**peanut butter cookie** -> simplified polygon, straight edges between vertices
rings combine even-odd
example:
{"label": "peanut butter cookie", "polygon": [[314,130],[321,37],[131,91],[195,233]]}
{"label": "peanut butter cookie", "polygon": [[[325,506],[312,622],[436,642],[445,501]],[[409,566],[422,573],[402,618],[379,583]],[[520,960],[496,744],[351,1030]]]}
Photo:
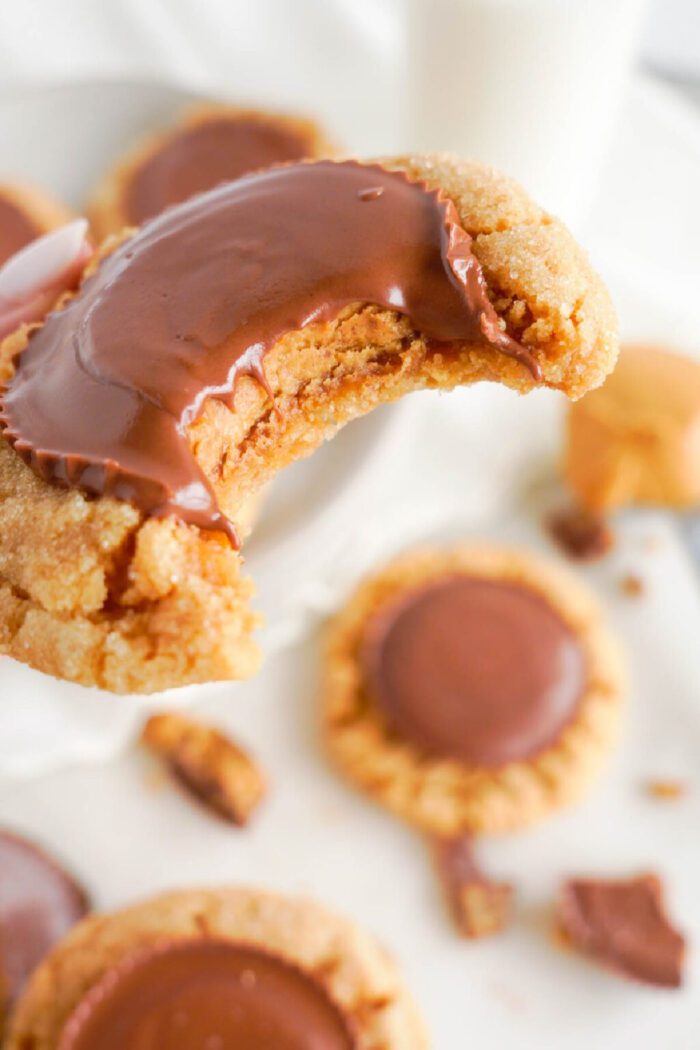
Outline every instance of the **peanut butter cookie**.
{"label": "peanut butter cookie", "polygon": [[602,381],[616,360],[616,321],[606,291],[566,229],[534,205],[517,185],[487,167],[445,156],[397,158],[382,165],[321,161],[282,166],[234,181],[168,210],[130,237],[108,244],[87,270],[82,287],[40,326],[19,329],[0,347],[0,374],[8,381],[0,407],[6,441],[0,441],[0,651],[56,676],[118,692],[150,692],[190,683],[249,676],[258,666],[250,581],[242,576],[235,525],[246,502],[278,469],[311,452],[350,420],[408,392],[492,379],[524,393],[542,384],[576,397]]}
{"label": "peanut butter cookie", "polygon": [[86,919],[46,960],[35,975],[16,1010],[6,1050],[125,1050],[136,1045],[142,1050],[262,1050],[262,1046],[283,1050],[415,1050],[428,1047],[423,1026],[391,960],[370,936],[312,902],[290,899],[255,890],[224,889],[172,893],[114,914]]}
{"label": "peanut butter cookie", "polygon": [[444,551],[428,550],[406,554],[364,582],[331,626],[326,662],[324,705],[325,735],[332,757],[344,773],[371,796],[403,818],[438,836],[514,831],[579,797],[588,788],[617,735],[623,692],[623,677],[619,653],[593,598],[577,580],[555,566],[517,550],[480,546],[466,546]]}

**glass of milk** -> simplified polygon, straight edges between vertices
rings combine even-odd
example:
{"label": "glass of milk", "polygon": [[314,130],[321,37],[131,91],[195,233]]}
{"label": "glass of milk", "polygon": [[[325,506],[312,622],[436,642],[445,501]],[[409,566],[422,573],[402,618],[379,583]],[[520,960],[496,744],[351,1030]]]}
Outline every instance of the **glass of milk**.
{"label": "glass of milk", "polygon": [[492,163],[518,178],[543,206],[575,225],[585,210],[618,109],[641,31],[646,0],[404,0],[406,42],[404,148],[419,150],[448,150]]}

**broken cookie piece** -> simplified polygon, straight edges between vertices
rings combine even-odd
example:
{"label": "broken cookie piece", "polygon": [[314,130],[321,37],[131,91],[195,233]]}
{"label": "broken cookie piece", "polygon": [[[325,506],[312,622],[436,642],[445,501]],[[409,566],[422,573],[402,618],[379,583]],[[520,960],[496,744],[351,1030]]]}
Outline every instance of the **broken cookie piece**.
{"label": "broken cookie piece", "polygon": [[608,968],[624,976],[661,987],[678,988],[682,985],[685,944],[683,936],[672,926],[664,909],[662,882],[656,875],[647,874],[627,879],[571,879],[562,886],[557,907],[557,917],[560,929],[566,941]]}
{"label": "broken cookie piece", "polygon": [[435,865],[444,888],[448,904],[458,930],[464,937],[472,939],[493,935],[507,927],[511,917],[514,889],[511,884],[492,880],[481,871],[476,861],[473,843],[469,836],[453,839],[437,839],[434,844]]}
{"label": "broken cookie piece", "polygon": [[164,761],[177,780],[201,803],[224,820],[239,826],[246,824],[266,793],[267,787],[266,780],[260,768],[246,752],[226,736],[217,730],[176,713],[163,713],[151,717],[145,725],[142,735],[142,743]]}
{"label": "broken cookie piece", "polygon": [[564,471],[567,482],[578,499],[592,511],[606,512],[632,504],[647,504],[680,508],[694,507],[700,500],[700,362],[658,347],[644,346],[626,346],[622,350],[617,368],[601,388],[587,396],[569,410]]}
{"label": "broken cookie piece", "polygon": [[574,560],[591,561],[602,557],[607,554],[614,544],[613,533],[603,517],[575,504],[552,512],[546,520],[547,528],[552,538],[562,551]]}

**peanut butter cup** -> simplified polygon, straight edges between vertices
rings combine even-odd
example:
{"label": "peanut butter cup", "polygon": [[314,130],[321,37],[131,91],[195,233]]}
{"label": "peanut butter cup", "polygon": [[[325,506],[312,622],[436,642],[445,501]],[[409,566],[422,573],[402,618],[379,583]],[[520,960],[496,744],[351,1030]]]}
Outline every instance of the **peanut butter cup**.
{"label": "peanut butter cup", "polygon": [[[249,677],[259,666],[251,592],[240,555],[212,529],[231,531],[250,499],[275,473],[319,446],[348,422],[411,391],[489,380],[526,393],[539,383],[577,398],[604,379],[617,353],[615,318],[607,292],[567,230],[535,205],[512,180],[479,163],[435,155],[388,158],[382,166],[295,164],[238,180],[180,206],[104,247],[87,269],[79,295],[62,299],[42,328],[20,328],[0,345],[0,380],[9,383],[4,410],[16,447],[0,439],[0,532],[0,651],[49,674],[117,692],[152,692],[192,683]],[[473,283],[495,312],[467,309]]]}
{"label": "peanut butter cup", "polygon": [[41,231],[24,210],[18,207],[9,200],[0,196],[0,265],[16,252],[29,243],[39,235]]}
{"label": "peanut butter cup", "polygon": [[95,192],[91,210],[93,225],[100,237],[118,232],[126,226],[139,225],[169,207],[225,182],[273,165],[307,158],[331,155],[332,151],[321,129],[312,120],[220,105],[205,105],[186,111],[172,128],[156,133],[140,144],[107,173]]}
{"label": "peanut butter cup", "polygon": [[586,672],[583,653],[574,633],[551,605],[532,589],[502,580],[486,579],[459,574],[422,585],[379,610],[367,625],[362,650],[363,673],[372,697],[396,732],[427,753],[485,766],[496,766],[528,758],[552,744],[575,715],[585,684]]}
{"label": "peanut butter cup", "polygon": [[69,221],[71,216],[67,209],[49,195],[34,187],[21,184],[0,184],[0,266],[14,254],[26,246],[37,237]]}
{"label": "peanut butter cup", "polygon": [[0,1025],[7,1006],[12,1004],[32,972],[48,952],[88,910],[88,900],[84,891],[62,867],[39,848],[17,835],[3,830],[0,834]]}
{"label": "peanut butter cup", "polygon": [[258,948],[210,939],[198,939],[154,947],[125,958],[86,993],[67,1022],[58,1041],[57,1050],[183,1050],[259,1050],[266,1045],[279,1050],[353,1050],[358,1046],[346,1016],[327,994],[321,984],[281,958]]}
{"label": "peanut butter cup", "polygon": [[[451,200],[400,173],[354,162],[318,161],[280,167],[220,187],[158,217],[109,255],[71,301],[33,334],[2,400],[2,420],[8,440],[35,472],[46,481],[132,502],[148,515],[173,514],[187,523],[237,538],[190,446],[187,428],[198,420],[209,398],[230,405],[240,376],[252,376],[266,387],[265,358],[269,349],[285,335],[334,318],[354,302],[373,304],[405,314],[436,348],[446,353],[461,344],[484,346],[517,359],[539,377],[535,358],[501,328],[469,237]],[[367,188],[383,193],[364,196]]]}
{"label": "peanut butter cup", "polygon": [[614,643],[603,626],[595,601],[576,580],[537,558],[509,549],[468,547],[406,555],[364,582],[332,626],[327,664],[325,713],[327,738],[333,756],[351,778],[403,817],[440,836],[507,830],[527,824],[580,795],[616,734],[623,680]]}
{"label": "peanut butter cup", "polygon": [[383,948],[352,923],[329,912],[317,904],[252,889],[226,888],[170,893],[115,913],[87,918],[44,960],[18,1003],[4,1050],[179,1050],[355,1050],[377,1046],[385,1050],[428,1050],[424,1027],[391,959]]}

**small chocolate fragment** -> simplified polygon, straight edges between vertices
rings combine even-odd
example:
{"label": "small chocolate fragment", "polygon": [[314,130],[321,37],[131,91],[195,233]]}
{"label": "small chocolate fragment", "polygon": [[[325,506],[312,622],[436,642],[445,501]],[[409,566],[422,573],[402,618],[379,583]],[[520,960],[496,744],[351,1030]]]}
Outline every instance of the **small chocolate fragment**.
{"label": "small chocolate fragment", "polygon": [[558,924],[567,942],[617,973],[649,984],[670,988],[681,987],[685,947],[684,937],[671,925],[663,907],[661,880],[651,873],[633,878],[616,880],[590,879],[572,879],[563,884],[557,907]]}
{"label": "small chocolate fragment", "polygon": [[175,777],[195,798],[220,817],[236,825],[245,825],[265,794],[267,787],[265,777],[249,755],[221,732],[175,713],[164,713],[150,717],[143,730],[142,742],[152,751],[163,759]]}
{"label": "small chocolate fragment", "polygon": [[3,1019],[31,973],[49,951],[90,909],[86,892],[56,862],[36,846],[11,832],[0,829],[0,1033],[3,1026]]}
{"label": "small chocolate fragment", "polygon": [[633,574],[629,574],[620,579],[620,589],[625,596],[632,598],[640,598],[644,593],[644,583],[641,578]]}
{"label": "small chocolate fragment", "polygon": [[444,887],[449,906],[459,932],[466,938],[474,939],[492,935],[502,931],[511,918],[514,888],[511,884],[491,880],[480,870],[475,859],[472,840],[467,837],[452,839],[437,839],[434,846],[435,865]]}
{"label": "small chocolate fragment", "polygon": [[647,781],[645,786],[648,794],[657,799],[668,801],[676,800],[686,795],[688,790],[688,786],[684,781],[670,778],[652,778]]}
{"label": "small chocolate fragment", "polygon": [[551,537],[570,558],[583,561],[594,560],[608,554],[614,543],[614,536],[604,517],[575,505],[554,512],[548,516],[546,523]]}

